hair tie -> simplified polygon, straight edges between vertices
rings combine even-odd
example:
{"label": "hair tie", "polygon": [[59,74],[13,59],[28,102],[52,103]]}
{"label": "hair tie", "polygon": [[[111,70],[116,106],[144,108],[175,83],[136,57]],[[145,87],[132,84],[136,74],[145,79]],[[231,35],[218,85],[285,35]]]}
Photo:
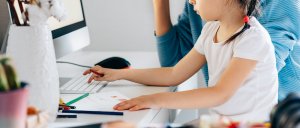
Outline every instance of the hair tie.
{"label": "hair tie", "polygon": [[244,20],[245,23],[248,23],[249,21],[249,16],[245,16],[243,20]]}

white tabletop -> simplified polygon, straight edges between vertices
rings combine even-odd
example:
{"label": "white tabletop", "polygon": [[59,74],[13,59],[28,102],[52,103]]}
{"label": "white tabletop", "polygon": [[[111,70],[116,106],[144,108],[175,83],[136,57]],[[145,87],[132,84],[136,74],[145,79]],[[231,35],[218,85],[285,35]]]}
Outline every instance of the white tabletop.
{"label": "white tabletop", "polygon": [[[158,57],[156,52],[98,52],[84,51],[80,51],[73,54],[64,57],[59,59],[61,61],[66,61],[75,63],[85,65],[91,66],[100,61],[104,59],[109,57],[116,56],[122,57],[128,60],[131,64],[133,68],[140,68],[159,67]],[[144,124],[151,123],[157,117],[159,113],[162,113],[160,109],[148,109],[134,112],[125,111],[123,116],[118,116],[96,115],[89,115],[79,114],[77,119],[57,119],[54,123],[50,124],[50,127],[66,127],[83,125],[104,122],[118,120],[123,120],[131,122],[137,124]],[[172,87],[159,87],[147,86],[123,80],[119,80],[121,81],[116,81],[111,83],[100,92],[117,91],[130,98],[133,98],[138,96],[156,93],[172,91],[176,88]],[[58,64],[59,73],[60,77],[67,78],[72,78],[87,69],[67,64]],[[165,119],[160,123],[164,122],[169,119]],[[168,114],[163,116],[168,117]]]}

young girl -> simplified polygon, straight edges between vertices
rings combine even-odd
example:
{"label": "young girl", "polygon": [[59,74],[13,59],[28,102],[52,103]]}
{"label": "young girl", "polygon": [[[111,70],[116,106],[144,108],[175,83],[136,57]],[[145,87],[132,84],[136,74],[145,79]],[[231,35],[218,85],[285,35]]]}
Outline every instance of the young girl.
{"label": "young girl", "polygon": [[273,106],[277,103],[278,91],[278,84],[274,50],[272,43],[267,31],[261,25],[252,14],[256,11],[258,0],[197,0],[190,3],[194,3],[194,7],[198,14],[207,22],[202,31],[201,35],[193,48],[177,65],[173,67],[150,69],[123,69],[121,70],[107,69],[97,66],[85,71],[83,75],[93,73],[89,81],[95,80],[100,81],[113,81],[123,79],[147,85],[170,86],[174,86],[183,82],[200,70],[203,65],[207,63],[209,72],[209,79],[208,88],[203,88],[180,92],[172,92],[141,96],[118,104],[113,108],[117,110],[131,110],[133,111],[148,108],[167,108],[172,109],[195,108],[210,108],[212,114],[227,116],[235,120],[268,120],[269,114]]}

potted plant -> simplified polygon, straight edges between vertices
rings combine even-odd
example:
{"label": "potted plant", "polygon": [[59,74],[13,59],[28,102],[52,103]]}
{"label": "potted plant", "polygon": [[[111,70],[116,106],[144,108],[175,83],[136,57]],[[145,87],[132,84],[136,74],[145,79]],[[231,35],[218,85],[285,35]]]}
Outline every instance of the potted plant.
{"label": "potted plant", "polygon": [[25,83],[21,83],[18,78],[17,74],[14,68],[11,63],[11,59],[7,57],[1,56],[0,57],[0,121],[1,127],[10,128],[23,128],[25,127],[27,106],[27,99],[28,91]]}

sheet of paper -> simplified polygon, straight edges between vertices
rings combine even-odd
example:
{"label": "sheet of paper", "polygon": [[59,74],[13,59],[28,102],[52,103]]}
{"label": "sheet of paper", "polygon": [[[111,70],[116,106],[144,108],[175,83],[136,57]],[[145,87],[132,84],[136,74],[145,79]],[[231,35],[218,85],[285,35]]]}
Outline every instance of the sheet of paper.
{"label": "sheet of paper", "polygon": [[[115,111],[113,108],[116,104],[121,102],[122,101],[130,99],[117,91],[112,91],[114,92],[104,92],[92,94],[85,98],[80,100],[72,105],[72,106],[76,106],[76,109],[79,110],[83,110],[100,111]],[[68,102],[80,96],[81,95],[65,95],[61,98],[66,102]]]}

